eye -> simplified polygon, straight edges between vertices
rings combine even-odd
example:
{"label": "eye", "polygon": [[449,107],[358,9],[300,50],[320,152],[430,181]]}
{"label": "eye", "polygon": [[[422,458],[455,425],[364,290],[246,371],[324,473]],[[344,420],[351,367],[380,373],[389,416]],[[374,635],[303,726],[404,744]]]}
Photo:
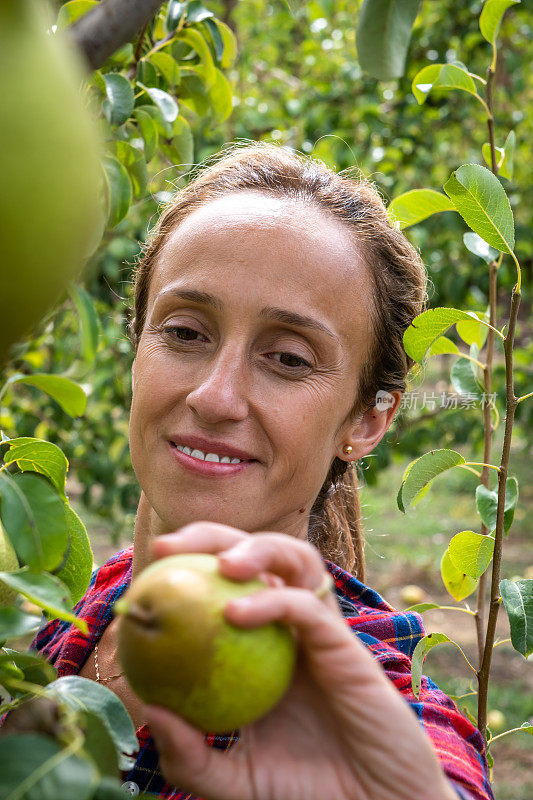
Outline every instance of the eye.
{"label": "eye", "polygon": [[204,336],[201,333],[189,327],[183,326],[172,326],[165,328],[165,333],[171,334],[170,335],[180,341],[188,341],[195,342],[199,340],[196,337]]}
{"label": "eye", "polygon": [[[272,355],[280,357],[279,363],[284,366],[294,369],[300,369],[303,367],[311,368],[311,364],[295,354],[288,352],[281,352],[279,353],[275,353]],[[282,361],[283,358],[286,361]]]}

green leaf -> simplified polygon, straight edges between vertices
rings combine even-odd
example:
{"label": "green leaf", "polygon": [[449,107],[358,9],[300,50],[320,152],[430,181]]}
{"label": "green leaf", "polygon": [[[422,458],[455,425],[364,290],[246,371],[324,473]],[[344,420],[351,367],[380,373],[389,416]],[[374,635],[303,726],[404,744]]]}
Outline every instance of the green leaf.
{"label": "green leaf", "polygon": [[457,332],[463,341],[470,346],[474,343],[480,349],[484,346],[489,328],[482,322],[488,322],[487,314],[478,313],[469,320],[459,321],[456,325]]}
{"label": "green leaf", "polygon": [[185,42],[196,51],[200,60],[200,64],[195,66],[195,70],[201,75],[207,89],[213,85],[217,79],[216,70],[208,44],[203,37],[198,31],[191,28],[187,28],[180,31],[176,34],[176,40]]}
{"label": "green leaf", "polygon": [[98,4],[97,0],[72,0],[66,3],[60,8],[57,19],[57,27],[60,31],[66,28]]}
{"label": "green leaf", "polygon": [[132,114],[136,120],[142,137],[144,142],[144,156],[147,163],[151,161],[157,149],[159,134],[155,123],[150,114],[141,108],[137,108]]}
{"label": "green leaf", "polygon": [[80,349],[83,359],[88,363],[93,363],[97,354],[100,332],[100,321],[92,299],[88,292],[82,286],[71,284],[69,288],[69,294],[75,305],[78,317],[80,334]]}
{"label": "green leaf", "polygon": [[479,383],[476,376],[473,363],[469,360],[464,358],[459,358],[452,367],[450,375],[451,382],[456,392],[461,395],[475,402],[482,400],[483,389]]}
{"label": "green leaf", "polygon": [[231,114],[233,109],[232,90],[229,82],[224,74],[215,67],[216,75],[215,79],[208,92],[209,101],[211,106],[211,125],[218,125],[224,122]]}
{"label": "green leaf", "polygon": [[464,599],[474,592],[478,584],[478,581],[468,576],[464,573],[456,568],[451,560],[448,550],[446,550],[441,560],[440,569],[443,582],[448,593],[458,602]]}
{"label": "green leaf", "polygon": [[130,178],[126,168],[113,156],[106,155],[102,157],[102,162],[107,181],[108,197],[108,227],[113,228],[127,215],[132,199],[133,192]]}
{"label": "green leaf", "polygon": [[12,572],[0,572],[0,581],[18,592],[43,609],[53,618],[58,618],[70,622],[80,629],[85,636],[88,631],[86,622],[76,617],[71,611],[73,605],[71,596],[66,586],[55,576],[45,573],[32,573],[25,567],[20,570]]}
{"label": "green leaf", "polygon": [[416,317],[404,333],[403,340],[405,351],[414,361],[421,363],[429,347],[455,323],[460,320],[472,318],[472,312],[465,312],[458,309],[441,307],[443,308],[428,309]]}
{"label": "green leaf", "polygon": [[407,507],[426,484],[445,471],[460,464],[464,464],[466,459],[460,454],[450,449],[439,449],[425,454],[413,462],[401,485],[397,499],[399,509],[404,513]]}
{"label": "green leaf", "polygon": [[411,677],[413,693],[417,699],[420,693],[422,677],[422,671],[424,662],[430,650],[437,645],[445,643],[454,643],[449,637],[441,633],[431,633],[421,639],[417,644],[413,652],[411,667]]}
{"label": "green leaf", "polygon": [[460,352],[456,344],[451,340],[445,336],[441,336],[433,342],[428,351],[428,356],[435,355],[450,354],[459,355]]}
{"label": "green leaf", "polygon": [[[496,526],[498,497],[497,491],[492,491],[488,489],[483,485],[479,485],[476,490],[476,501],[477,509],[482,521],[491,533],[495,530]],[[504,533],[507,533],[511,526],[514,518],[514,514],[518,498],[518,480],[514,477],[509,477],[506,482],[506,487],[504,513]]]}
{"label": "green leaf", "polygon": [[147,56],[139,61],[137,75],[137,80],[146,85],[151,86],[156,86],[158,80],[157,71],[154,65]]}
{"label": "green leaf", "polygon": [[356,37],[356,44],[358,59],[363,70],[378,80],[392,80],[403,76],[405,69],[405,63],[413,26],[418,12],[419,0],[364,0],[359,16]]}
{"label": "green leaf", "polygon": [[118,778],[119,776],[118,756],[115,749],[113,741],[108,731],[103,723],[98,716],[88,711],[78,713],[77,720],[83,730],[84,735],[83,752],[88,755],[98,767],[99,775]]}
{"label": "green leaf", "polygon": [[121,769],[131,768],[132,764],[131,756],[138,751],[138,743],[134,727],[130,717],[123,704],[115,694],[104,686],[93,681],[79,676],[69,676],[60,678],[47,686],[46,692],[74,710],[89,711],[97,716],[105,726],[115,745],[120,761]]}
{"label": "green leaf", "polygon": [[188,2],[180,2],[177,0],[170,0],[167,11],[166,24],[166,28],[169,33],[176,29],[183,14],[186,13]]}
{"label": "green leaf", "polygon": [[498,253],[499,251],[491,247],[483,239],[473,232],[465,232],[463,235],[463,241],[467,249],[473,254],[482,258],[486,263],[490,263],[498,258]]}
{"label": "green leaf", "polygon": [[41,616],[26,613],[19,609],[14,607],[0,608],[0,640],[3,641],[14,638],[22,637],[38,630],[41,622]]}
{"label": "green leaf", "polygon": [[141,198],[144,195],[148,181],[148,176],[146,162],[143,153],[128,142],[118,140],[116,143],[116,149],[117,157],[122,164],[127,170],[132,184],[134,195]]}
{"label": "green leaf", "polygon": [[219,56],[218,46],[216,52],[222,69],[229,69],[233,64],[237,55],[237,40],[235,35],[228,25],[218,18],[205,20],[205,24],[210,28],[216,46],[217,43],[212,29],[215,25],[223,42],[223,53]]}
{"label": "green leaf", "polygon": [[490,536],[486,536],[470,531],[462,531],[452,538],[448,547],[448,554],[454,566],[462,573],[476,580],[485,572],[491,561],[494,549],[494,540]]}
{"label": "green leaf", "polygon": [[533,653],[533,579],[522,579],[517,581],[505,580],[500,581],[500,590],[503,602],[507,612],[510,624],[512,644],[515,650],[527,658]]}
{"label": "green leaf", "polygon": [[503,16],[509,7],[521,1],[519,0],[486,0],[480,15],[479,22],[480,31],[485,39],[495,47],[497,37]]}
{"label": "green leaf", "polygon": [[213,17],[215,15],[205,7],[200,0],[190,0],[187,5],[187,21],[190,23],[195,23],[200,22],[209,17]]}
{"label": "green leaf", "polygon": [[44,374],[36,373],[31,375],[24,375],[15,379],[12,383],[22,384],[36,387],[47,394],[58,403],[63,410],[72,417],[80,417],[85,411],[87,403],[87,397],[81,386],[68,378],[58,375]]}
{"label": "green leaf", "polygon": [[510,180],[512,180],[514,173],[514,154],[516,142],[515,131],[510,131],[504,144],[504,157],[499,170],[499,175]]}
{"label": "green leaf", "polygon": [[177,87],[181,80],[181,73],[179,65],[173,57],[168,52],[156,52],[151,56],[150,60],[156,67],[171,88]]}
{"label": "green leaf", "polygon": [[170,94],[160,89],[152,87],[148,87],[139,82],[139,86],[148,94],[161,113],[163,118],[167,122],[172,123],[177,118],[179,111],[177,102]]}
{"label": "green leaf", "polygon": [[409,607],[404,610],[404,614],[410,612],[421,614],[428,610],[436,609],[442,607],[438,604],[432,603],[420,603]]}
{"label": "green leaf", "polygon": [[177,119],[174,124],[175,135],[169,145],[162,145],[163,151],[167,157],[173,164],[181,166],[192,166],[194,157],[194,139],[189,125],[186,119],[180,115]]}
{"label": "green leaf", "polygon": [[[503,148],[497,147],[495,149],[497,158],[496,159],[498,170],[498,175],[511,180],[513,176],[514,168],[514,154],[516,139],[514,131],[510,131]],[[483,143],[482,150],[483,157],[489,168],[492,168],[491,148],[489,143]]]}
{"label": "green leaf", "polygon": [[205,117],[209,113],[210,105],[205,87],[200,77],[192,72],[183,77],[180,93],[180,102],[201,118]]}
{"label": "green leaf", "polygon": [[132,86],[125,76],[115,72],[111,72],[103,75],[106,87],[106,98],[103,102],[102,106],[105,114],[110,124],[115,125],[121,125],[128,119],[132,112],[134,107],[134,94]]}
{"label": "green leaf", "polygon": [[4,463],[16,463],[22,472],[28,471],[41,473],[47,477],[63,496],[65,495],[66,474],[69,466],[68,461],[59,447],[54,444],[44,440],[27,437],[19,437],[8,441],[9,449],[4,456]]}
{"label": "green leaf", "polygon": [[514,246],[514,223],[512,211],[506,194],[501,184],[491,171],[480,165],[463,165],[454,172],[444,186],[445,191],[469,227],[490,245],[503,252],[512,253]]}
{"label": "green leaf", "polygon": [[211,18],[203,20],[203,24],[205,28],[209,33],[213,42],[215,49],[215,57],[219,64],[224,56],[224,42],[216,22]]}
{"label": "green leaf", "polygon": [[423,104],[431,91],[435,89],[446,90],[451,90],[455,89],[464,91],[477,96],[476,84],[468,72],[453,64],[434,64],[423,68],[417,73],[412,83],[412,90],[419,104]]}
{"label": "green leaf", "polygon": [[32,651],[24,652],[7,648],[3,648],[0,652],[0,672],[3,676],[0,682],[15,695],[19,696],[25,694],[25,690],[15,686],[5,677],[6,673],[16,680],[23,680],[27,682],[45,686],[57,677],[57,670],[40,654]]}
{"label": "green leaf", "polygon": [[447,196],[439,192],[428,189],[415,189],[398,196],[392,200],[388,207],[388,214],[391,219],[398,222],[400,229],[404,229],[420,222],[432,215],[443,211],[452,210],[456,210],[454,205]]}
{"label": "green leaf", "polygon": [[34,473],[26,473],[11,475],[3,471],[0,475],[0,507],[2,523],[21,561],[28,565],[32,570],[53,570],[60,564],[68,544],[68,532],[64,500],[48,480]]}
{"label": "green leaf", "polygon": [[84,595],[89,585],[93,566],[93,556],[90,541],[84,525],[80,518],[68,504],[66,512],[70,543],[67,559],[60,569],[55,572],[56,576],[67,586],[71,594],[73,605],[77,604]]}
{"label": "green leaf", "polygon": [[2,743],[0,747],[0,772],[2,779],[0,798],[7,800],[85,800],[91,798],[98,781],[97,769],[87,760],[76,755],[69,755],[69,751],[49,736],[26,733],[22,734],[8,734],[2,737]]}

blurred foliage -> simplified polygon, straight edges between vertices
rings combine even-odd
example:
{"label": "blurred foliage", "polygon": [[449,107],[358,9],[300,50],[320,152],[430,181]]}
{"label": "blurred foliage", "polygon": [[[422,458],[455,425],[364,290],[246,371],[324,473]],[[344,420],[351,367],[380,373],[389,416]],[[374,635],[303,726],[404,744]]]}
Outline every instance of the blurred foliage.
{"label": "blurred foliage", "polygon": [[[459,60],[482,75],[490,62],[491,48],[479,33],[480,0],[459,4],[446,0],[423,1],[413,31],[404,78],[382,83],[363,74],[356,55],[356,25],[360,3],[353,0],[313,0],[289,11],[285,2],[192,0],[166,3],[140,39],[121,49],[91,80],[86,91],[107,139],[109,193],[107,226],[101,245],[90,259],[83,281],[94,301],[102,329],[98,352],[91,368],[74,367],[74,379],[82,378],[90,399],[85,416],[69,422],[58,407],[30,389],[21,390],[17,410],[0,409],[0,426],[10,435],[33,435],[62,443],[86,506],[114,522],[117,535],[132,521],[139,492],[129,459],[127,438],[132,350],[127,337],[128,309],[131,305],[131,275],[141,246],[162,205],[187,180],[190,169],[234,140],[270,140],[319,158],[338,171],[355,178],[360,170],[374,181],[387,201],[407,190],[426,187],[441,190],[452,169],[463,163],[481,163],[481,147],[488,138],[481,105],[464,93],[430,95],[421,111],[410,87],[415,74],[430,63]],[[527,67],[533,54],[531,18],[524,3],[506,14],[500,34],[500,54],[495,85],[496,143],[501,146],[511,126],[516,133],[515,178],[502,180],[515,214],[519,257],[523,270],[524,294],[516,353],[516,394],[531,391],[533,344],[530,320],[530,289],[533,282],[533,246],[528,235],[533,207],[530,145],[532,130],[533,76]],[[465,225],[456,213],[443,212],[406,233],[421,252],[430,276],[430,304],[484,311],[488,301],[488,273],[483,262],[461,244]],[[395,455],[415,457],[425,448],[470,442],[480,451],[483,437],[481,416],[476,409],[404,409],[388,435],[362,466],[365,480],[371,484]],[[19,346],[13,370],[68,371],[78,348],[78,323],[70,300],[34,341]],[[515,440],[526,449],[532,445],[533,403],[522,403],[516,413]],[[506,299],[515,279],[514,267],[508,258],[499,271],[499,290]],[[504,366],[498,353],[494,378],[500,409],[504,408]],[[450,390],[448,356],[443,356],[438,391]],[[144,171],[131,150],[151,156]],[[180,107],[174,121],[172,108],[161,93],[165,93]],[[421,387],[422,376],[414,374],[409,389]],[[499,309],[500,326],[509,312],[503,301]],[[70,12],[77,3],[57,4]],[[202,57],[191,46],[190,33],[195,40]],[[235,54],[231,30],[238,41]],[[63,25],[71,18],[63,11]]]}

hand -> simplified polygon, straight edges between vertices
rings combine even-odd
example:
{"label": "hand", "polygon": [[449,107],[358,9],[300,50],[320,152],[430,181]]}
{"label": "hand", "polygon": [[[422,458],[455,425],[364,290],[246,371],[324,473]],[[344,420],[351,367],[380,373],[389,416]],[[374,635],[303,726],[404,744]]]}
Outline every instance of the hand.
{"label": "hand", "polygon": [[279,532],[249,534],[216,523],[193,523],[177,533],[159,537],[152,548],[156,558],[179,553],[200,552],[218,554],[221,573],[238,581],[270,575],[270,587],[248,598],[231,601],[224,610],[228,622],[249,629],[276,620],[293,626],[300,651],[295,677],[282,701],[267,716],[241,729],[239,742],[226,753],[205,745],[204,735],[167,709],[149,706],[144,710],[160,754],[162,771],[169,782],[206,800],[406,800],[449,800],[456,797],[449,787],[431,745],[412,712],[375,660],[346,625],[333,592],[320,599],[313,592],[321,585],[326,571],[321,554],[312,545]]}

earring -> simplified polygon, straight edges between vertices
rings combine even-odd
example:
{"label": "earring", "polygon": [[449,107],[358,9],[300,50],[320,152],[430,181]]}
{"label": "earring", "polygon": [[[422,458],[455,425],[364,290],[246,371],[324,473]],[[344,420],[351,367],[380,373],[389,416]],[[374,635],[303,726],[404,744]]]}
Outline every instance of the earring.
{"label": "earring", "polygon": [[352,446],[348,445],[345,445],[343,448],[343,453],[347,455],[351,454],[352,450],[353,450]]}

